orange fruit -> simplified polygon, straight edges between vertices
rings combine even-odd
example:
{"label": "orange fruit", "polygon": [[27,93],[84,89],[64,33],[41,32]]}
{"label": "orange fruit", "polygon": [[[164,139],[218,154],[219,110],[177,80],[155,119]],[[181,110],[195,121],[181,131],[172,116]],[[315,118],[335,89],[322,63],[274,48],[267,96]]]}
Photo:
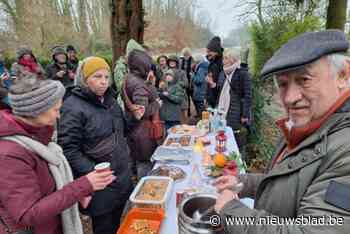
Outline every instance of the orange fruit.
{"label": "orange fruit", "polygon": [[224,167],[226,165],[227,161],[225,155],[221,153],[217,153],[214,158],[214,164],[218,167]]}

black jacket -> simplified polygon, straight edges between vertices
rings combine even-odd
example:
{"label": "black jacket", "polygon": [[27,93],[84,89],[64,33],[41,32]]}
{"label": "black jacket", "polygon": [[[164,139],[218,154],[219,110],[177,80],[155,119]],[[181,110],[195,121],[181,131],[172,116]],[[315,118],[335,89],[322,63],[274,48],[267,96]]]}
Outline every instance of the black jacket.
{"label": "black jacket", "polygon": [[[248,68],[242,66],[236,70],[232,77],[230,85],[230,106],[226,118],[228,126],[232,127],[232,129],[237,130],[241,128],[241,117],[247,118],[251,120],[252,91],[251,82],[251,76],[248,71]],[[224,72],[221,72],[218,84],[218,86],[220,93],[226,78]]]}
{"label": "black jacket", "polygon": [[[117,178],[113,183],[104,190],[95,193],[91,202],[87,210],[90,215],[94,216],[106,213],[119,206],[123,206],[129,196],[132,189],[132,185],[128,168],[129,156],[129,152],[124,134],[124,120],[121,108],[116,102],[111,89],[107,90],[105,95],[103,104],[99,101],[98,97],[86,88],[76,87],[71,91],[71,95],[65,100],[61,111],[61,118],[59,122],[58,137],[58,142],[62,147],[67,158],[72,168],[75,177],[81,176],[93,170],[96,164],[105,161],[109,161],[112,169]],[[113,146],[107,149],[108,153],[106,157],[96,158],[100,153],[90,155],[91,149],[113,134],[114,131],[115,135]],[[102,147],[98,147],[102,152]]]}
{"label": "black jacket", "polygon": [[[208,70],[208,74],[211,73],[213,78],[213,80],[217,85],[218,83],[220,74],[223,70],[223,65],[222,56],[219,56],[214,59],[214,60],[209,62]],[[215,107],[218,101],[219,95],[219,89],[218,85],[214,88],[211,88],[208,84],[207,93],[207,100],[208,104],[212,107]]]}
{"label": "black jacket", "polygon": [[[47,66],[46,70],[46,74],[48,79],[57,80],[61,82],[66,87],[74,84],[74,80],[69,77],[69,72],[73,72],[73,68],[68,63],[63,65],[61,68],[56,62]],[[56,74],[63,69],[66,72],[62,78],[58,77]]]}

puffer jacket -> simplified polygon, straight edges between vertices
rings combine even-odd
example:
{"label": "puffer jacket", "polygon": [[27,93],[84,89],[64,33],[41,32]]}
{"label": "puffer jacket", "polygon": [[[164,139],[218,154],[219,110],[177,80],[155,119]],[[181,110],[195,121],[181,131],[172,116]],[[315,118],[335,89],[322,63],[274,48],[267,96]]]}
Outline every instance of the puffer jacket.
{"label": "puffer jacket", "polygon": [[[230,106],[226,117],[227,123],[233,130],[239,130],[241,127],[241,118],[246,118],[251,120],[251,111],[252,97],[251,76],[249,73],[247,68],[242,66],[236,69],[232,77],[230,85]],[[218,86],[220,91],[218,92],[220,93],[226,78],[224,72],[221,72],[219,76]]]}
{"label": "puffer jacket", "polygon": [[[185,71],[184,71],[180,69],[171,69],[174,71],[175,77],[175,78],[179,83],[182,87],[182,88],[186,90],[189,89],[190,84],[189,83],[187,78],[186,75]],[[183,110],[187,110],[189,105],[188,96],[186,92],[183,101],[182,99],[181,109]]]}
{"label": "puffer jacket", "polygon": [[208,73],[208,69],[209,63],[210,62],[204,61],[197,65],[195,73],[192,79],[193,83],[194,92],[193,95],[193,100],[196,101],[204,101],[206,96],[207,85],[206,78]]}
{"label": "puffer jacket", "polygon": [[[73,85],[74,81],[73,67],[71,67],[68,63],[60,65],[55,60],[53,63],[47,66],[46,70],[46,74],[48,79],[57,80],[61,82],[65,87]],[[66,72],[63,76],[62,78],[57,76],[57,73],[62,70],[63,70]]]}
{"label": "puffer jacket", "polygon": [[[93,216],[98,216],[109,212],[117,207],[123,206],[129,196],[132,189],[132,185],[128,168],[129,156],[129,152],[124,134],[124,120],[121,108],[117,104],[111,87],[105,92],[103,104],[98,97],[87,88],[82,86],[77,86],[72,90],[70,95],[65,100],[61,110],[61,118],[59,122],[58,135],[58,143],[62,146],[64,153],[68,160],[76,177],[87,173],[93,171],[96,164],[107,161],[111,162],[111,168],[115,173],[117,179],[104,190],[94,193],[92,200],[86,212]],[[101,145],[102,141],[113,135],[114,134],[112,146],[105,147]],[[98,145],[97,150],[92,150]]]}
{"label": "puffer jacket", "polygon": [[163,103],[160,109],[160,114],[161,120],[166,121],[180,121],[181,115],[181,105],[185,96],[185,91],[184,89],[178,81],[177,81],[175,77],[172,82],[168,82],[168,86],[167,90],[168,94],[167,96],[163,95],[163,92],[160,92],[160,97],[163,102]]}
{"label": "puffer jacket", "polygon": [[[281,161],[274,166],[270,166],[266,174],[251,174],[241,175],[240,179],[246,186],[240,194],[241,197],[248,197],[255,198],[254,210],[249,208],[239,201],[234,200],[226,204],[221,213],[222,218],[229,216],[242,217],[252,217],[256,220],[269,216],[277,216],[287,218],[295,218],[304,216],[323,217],[328,218],[332,216],[343,221],[343,225],[308,225],[304,226],[298,225],[250,225],[246,223],[242,225],[232,225],[224,227],[227,233],[251,233],[256,234],[291,233],[300,234],[304,233],[333,234],[350,233],[350,211],[349,207],[350,175],[350,147],[349,143],[350,133],[350,101],[348,100],[318,129],[312,134],[306,138],[295,148],[286,154]],[[283,139],[277,148],[274,158],[278,157],[286,146],[286,142]],[[334,190],[330,190],[330,184],[339,183]]]}

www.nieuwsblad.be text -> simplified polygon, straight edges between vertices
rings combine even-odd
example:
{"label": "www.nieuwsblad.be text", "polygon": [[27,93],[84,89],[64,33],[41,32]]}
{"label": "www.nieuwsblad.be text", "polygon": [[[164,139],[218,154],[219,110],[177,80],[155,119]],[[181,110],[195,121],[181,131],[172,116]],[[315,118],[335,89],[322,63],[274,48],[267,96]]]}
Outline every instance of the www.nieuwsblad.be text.
{"label": "www.nieuwsblad.be text", "polygon": [[289,225],[312,226],[335,226],[344,224],[344,217],[328,216],[301,216],[294,218],[286,218],[274,216],[256,217],[242,217],[226,216],[223,221],[219,215],[215,215],[210,218],[211,225],[218,226],[222,224],[226,224],[227,226],[238,225],[279,225]]}

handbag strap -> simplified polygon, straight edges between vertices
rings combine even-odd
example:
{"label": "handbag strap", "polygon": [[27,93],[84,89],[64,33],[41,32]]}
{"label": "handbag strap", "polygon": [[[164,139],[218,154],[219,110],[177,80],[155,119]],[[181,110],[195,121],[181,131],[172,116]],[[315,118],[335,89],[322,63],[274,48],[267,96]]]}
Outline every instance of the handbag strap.
{"label": "handbag strap", "polygon": [[[133,112],[133,106],[135,105],[130,99],[126,91],[127,87],[127,77],[124,81],[122,85],[122,90],[123,94],[122,97],[125,103],[126,108],[130,111]],[[160,117],[159,108],[151,117],[151,121],[154,122],[161,122]],[[150,90],[146,89],[149,95],[151,95],[151,94]]]}
{"label": "handbag strap", "polygon": [[124,81],[122,85],[122,93],[123,93],[122,97],[124,101],[126,108],[130,111],[132,111],[133,107],[132,106],[134,105],[128,96],[126,90],[127,83],[127,79],[124,79]]}

